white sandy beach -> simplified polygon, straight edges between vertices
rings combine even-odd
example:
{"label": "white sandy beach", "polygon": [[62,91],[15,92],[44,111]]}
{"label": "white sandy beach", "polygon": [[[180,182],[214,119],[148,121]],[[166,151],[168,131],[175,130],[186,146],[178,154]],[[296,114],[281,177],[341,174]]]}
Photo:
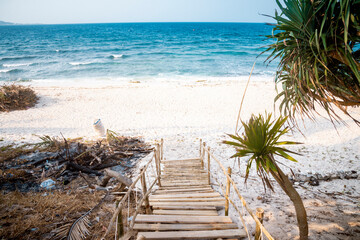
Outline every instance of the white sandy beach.
{"label": "white sandy beach", "polygon": [[[234,132],[238,110],[245,84],[244,82],[229,81],[222,83],[197,82],[187,85],[173,82],[152,84],[142,83],[131,83],[127,85],[111,87],[65,87],[35,86],[34,88],[40,98],[36,107],[23,111],[0,113],[0,133],[1,145],[15,141],[31,142],[38,141],[37,135],[60,136],[60,132],[67,138],[85,137],[96,138],[92,124],[94,119],[101,118],[105,127],[124,135],[141,136],[147,141],[152,142],[163,138],[165,142],[165,157],[169,159],[194,157],[198,155],[199,138],[203,138],[213,150],[216,156],[223,160],[224,165],[233,167],[234,177],[251,208],[261,207],[265,209],[265,227],[278,239],[294,239],[298,232],[293,208],[291,203],[278,187],[275,193],[264,192],[261,182],[254,172],[245,188],[242,176],[245,170],[243,162],[240,171],[230,157],[234,150],[219,143],[226,138],[225,134]],[[317,122],[305,121],[304,136],[297,132],[288,138],[305,143],[291,148],[300,152],[303,156],[297,156],[298,163],[285,163],[296,172],[326,173],[343,170],[354,170],[360,173],[360,127],[345,117],[346,126],[337,124],[337,131],[329,120],[319,117]],[[360,211],[359,207],[360,187],[359,180],[344,180],[322,181],[318,187],[306,185],[297,188],[307,208],[311,239],[353,239],[342,232],[352,232],[352,236],[360,236]],[[272,82],[252,82],[249,87],[242,110],[242,119],[247,120],[252,113],[274,112],[273,100],[276,93]],[[356,119],[360,119],[360,108],[350,110]],[[213,166],[213,172],[220,171]],[[233,215],[237,222],[239,217]]]}

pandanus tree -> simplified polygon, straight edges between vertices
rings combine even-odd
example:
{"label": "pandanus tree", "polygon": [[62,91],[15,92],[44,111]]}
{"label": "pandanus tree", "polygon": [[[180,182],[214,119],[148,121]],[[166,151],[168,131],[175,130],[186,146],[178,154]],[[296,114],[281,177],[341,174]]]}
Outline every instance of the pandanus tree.
{"label": "pandanus tree", "polygon": [[347,106],[360,106],[360,0],[284,0],[282,4],[276,0],[282,14],[275,12],[273,34],[266,37],[275,41],[264,51],[270,53],[267,60],[280,59],[275,81],[281,84],[282,88],[275,100],[280,101],[280,110],[287,116],[296,124],[296,115],[313,119],[319,108],[323,108],[332,120],[342,120],[335,110],[337,108],[350,117],[360,126],[360,120],[352,117],[348,110]]}
{"label": "pandanus tree", "polygon": [[245,183],[249,176],[250,170],[255,162],[256,172],[263,182],[264,186],[274,190],[271,182],[269,179],[270,175],[273,177],[282,189],[288,196],[293,203],[295,208],[300,235],[300,239],[303,240],[308,239],[308,233],[307,214],[300,196],[293,186],[291,182],[281,169],[280,169],[278,160],[274,157],[280,157],[292,161],[297,161],[288,153],[296,153],[289,150],[284,147],[285,145],[298,144],[297,142],[288,141],[284,141],[280,139],[284,134],[288,133],[289,129],[288,127],[283,127],[288,117],[280,117],[273,121],[270,113],[264,116],[260,114],[258,116],[252,115],[248,122],[242,122],[243,133],[234,135],[228,134],[233,139],[230,141],[223,141],[223,143],[233,146],[237,152],[231,157],[248,157],[245,178]]}

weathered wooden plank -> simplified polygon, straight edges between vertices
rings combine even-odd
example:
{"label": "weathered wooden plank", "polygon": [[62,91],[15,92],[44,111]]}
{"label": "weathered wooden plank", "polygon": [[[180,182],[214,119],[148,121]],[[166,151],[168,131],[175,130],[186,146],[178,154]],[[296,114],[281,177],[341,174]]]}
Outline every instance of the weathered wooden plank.
{"label": "weathered wooden plank", "polygon": [[237,224],[232,223],[224,224],[159,224],[161,223],[155,224],[142,224],[138,223],[134,225],[134,230],[143,231],[168,231],[175,230],[182,231],[186,230],[190,231],[199,230],[211,230],[232,229],[238,229]]}
{"label": "weathered wooden plank", "polygon": [[178,231],[174,232],[168,231],[170,232],[138,232],[138,236],[144,236],[146,240],[147,239],[201,239],[228,238],[243,238],[247,236],[239,230],[237,229],[227,229],[229,230],[225,230],[203,231]]}
{"label": "weathered wooden plank", "polygon": [[155,190],[157,191],[151,194],[154,195],[158,195],[169,194],[186,193],[209,193],[216,192],[213,189],[209,188],[194,188],[178,189],[174,188],[176,189],[169,188],[171,189]]}
{"label": "weathered wooden plank", "polygon": [[161,178],[166,178],[170,177],[177,178],[189,178],[187,177],[195,178],[193,177],[198,178],[207,178],[207,175],[205,173],[193,174],[185,174],[173,173],[171,174],[163,174],[162,173]]}
{"label": "weathered wooden plank", "polygon": [[177,191],[173,190],[159,190],[156,192],[152,194],[152,196],[161,195],[168,193],[197,193],[211,193],[215,192],[214,190],[210,189],[205,189],[203,190],[181,190]]}
{"label": "weathered wooden plank", "polygon": [[218,216],[218,212],[214,210],[153,210],[153,214],[164,215],[187,215],[204,216]]}
{"label": "weathered wooden plank", "polygon": [[153,207],[154,211],[155,209],[172,210],[216,210],[216,207],[214,206],[209,206],[197,205],[193,206],[187,205],[166,205],[160,204],[162,205],[154,205]]}
{"label": "weathered wooden plank", "polygon": [[176,190],[181,189],[186,190],[190,190],[194,189],[199,190],[213,190],[210,185],[205,185],[205,186],[189,187],[186,186],[182,187],[159,187],[157,191],[163,191]]}
{"label": "weathered wooden plank", "polygon": [[187,170],[191,171],[192,169],[197,170],[202,170],[204,169],[200,166],[202,165],[193,164],[191,165],[164,165],[164,170]]}
{"label": "weathered wooden plank", "polygon": [[154,207],[161,206],[215,206],[224,207],[225,203],[225,201],[209,201],[207,202],[150,202],[150,205]]}
{"label": "weathered wooden plank", "polygon": [[151,194],[150,199],[160,199],[177,198],[205,198],[214,197],[218,197],[222,196],[217,192],[214,192],[212,193],[189,193],[175,194],[171,193],[158,195],[152,195]]}
{"label": "weathered wooden plank", "polygon": [[164,190],[167,186],[169,190],[170,189],[173,189],[177,187],[179,187],[180,189],[180,187],[184,188],[189,187],[197,187],[210,186],[206,184],[202,184],[186,183],[167,183],[163,185],[162,186]]}
{"label": "weathered wooden plank", "polygon": [[189,180],[183,181],[162,181],[162,186],[167,186],[174,185],[178,186],[187,185],[199,186],[200,185],[206,185],[208,184],[207,180],[200,181],[198,180],[193,181]]}
{"label": "weathered wooden plank", "polygon": [[202,190],[213,190],[210,185],[204,185],[200,186],[171,186],[163,187],[163,186],[158,189],[157,191],[162,191],[179,190],[184,190],[184,191],[193,189]]}
{"label": "weathered wooden plank", "polygon": [[207,181],[207,175],[203,174],[204,175],[186,175],[188,176],[182,175],[163,175],[162,174],[161,179],[177,179],[181,180],[192,179],[206,179]]}
{"label": "weathered wooden plank", "polygon": [[189,159],[177,159],[171,160],[173,159],[166,160],[162,160],[161,163],[170,162],[176,162],[181,161],[179,162],[183,161],[187,162],[185,161],[191,161],[202,160],[199,158],[191,158]]}
{"label": "weathered wooden plank", "polygon": [[232,223],[232,221],[230,217],[220,216],[194,216],[188,217],[190,216],[172,215],[148,215],[140,214],[136,217],[135,222],[137,223],[141,223],[139,222],[146,223],[198,223],[196,224],[203,223]]}
{"label": "weathered wooden plank", "polygon": [[206,198],[172,198],[162,199],[152,198],[148,200],[151,202],[207,202],[220,201],[224,201],[225,203],[225,198],[217,197],[210,197]]}
{"label": "weathered wooden plank", "polygon": [[190,161],[162,161],[161,164],[162,162],[165,166],[170,165],[185,165],[183,166],[188,165],[201,165],[201,160],[192,160]]}

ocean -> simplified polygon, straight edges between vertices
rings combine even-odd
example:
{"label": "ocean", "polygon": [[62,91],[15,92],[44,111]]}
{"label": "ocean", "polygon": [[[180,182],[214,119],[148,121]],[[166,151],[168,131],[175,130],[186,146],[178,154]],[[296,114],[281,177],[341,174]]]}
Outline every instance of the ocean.
{"label": "ocean", "polygon": [[225,79],[246,80],[255,60],[257,63],[252,75],[255,80],[271,81],[275,73],[277,62],[268,64],[264,62],[268,54],[260,55],[267,45],[271,43],[265,36],[271,34],[272,27],[263,23],[114,23],[110,24],[78,24],[56,25],[22,25],[0,26],[0,81],[13,81],[60,84],[81,81],[89,83],[143,81],[151,82],[156,80],[189,82],[195,80],[221,80]]}

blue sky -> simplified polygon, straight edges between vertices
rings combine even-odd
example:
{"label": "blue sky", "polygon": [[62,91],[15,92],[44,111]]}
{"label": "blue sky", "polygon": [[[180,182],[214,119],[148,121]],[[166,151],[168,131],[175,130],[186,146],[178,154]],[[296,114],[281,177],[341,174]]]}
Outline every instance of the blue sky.
{"label": "blue sky", "polygon": [[34,23],[54,24],[61,23],[95,23],[118,22],[271,22],[271,19],[259,14],[265,14],[274,15],[276,4],[275,0],[0,0],[0,20],[18,23],[23,23],[27,24]]}

